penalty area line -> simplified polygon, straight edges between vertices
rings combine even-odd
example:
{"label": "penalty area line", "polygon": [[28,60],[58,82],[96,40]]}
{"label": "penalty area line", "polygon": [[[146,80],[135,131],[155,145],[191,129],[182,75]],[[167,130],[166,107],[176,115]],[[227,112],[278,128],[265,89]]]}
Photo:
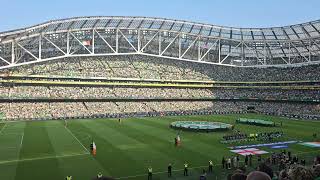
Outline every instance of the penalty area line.
{"label": "penalty area line", "polygon": [[31,161],[40,160],[47,159],[62,158],[67,157],[82,156],[89,155],[89,153],[82,153],[80,154],[71,154],[59,155],[51,156],[47,156],[32,158],[16,159],[16,160],[0,161],[0,164],[4,164],[18,162],[27,161]]}

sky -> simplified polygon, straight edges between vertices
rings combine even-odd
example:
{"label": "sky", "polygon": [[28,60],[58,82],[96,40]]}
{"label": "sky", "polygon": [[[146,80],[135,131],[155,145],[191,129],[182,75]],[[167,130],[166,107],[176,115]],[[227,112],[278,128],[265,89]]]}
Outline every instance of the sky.
{"label": "sky", "polygon": [[30,26],[51,20],[65,18],[84,16],[137,16],[160,17],[173,19],[186,20],[211,24],[236,27],[269,27],[290,25],[320,19],[320,0],[218,0],[125,0],[34,0],[0,0],[0,32]]}

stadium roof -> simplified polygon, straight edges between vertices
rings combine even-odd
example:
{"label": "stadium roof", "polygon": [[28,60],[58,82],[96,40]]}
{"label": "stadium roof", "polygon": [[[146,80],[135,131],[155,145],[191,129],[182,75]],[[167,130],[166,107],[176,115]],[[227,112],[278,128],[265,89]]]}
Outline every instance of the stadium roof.
{"label": "stadium roof", "polygon": [[95,28],[95,29],[106,28],[121,28],[144,29],[165,30],[181,32],[198,35],[213,37],[220,37],[224,39],[243,40],[295,40],[312,38],[320,36],[320,20],[313,21],[304,23],[280,27],[260,28],[241,28],[221,26],[185,21],[161,18],[142,17],[100,16],[96,16],[94,17],[80,17],[50,21],[30,27],[10,31],[2,32],[0,34],[0,40],[14,38],[21,35],[26,36],[40,33],[61,32],[71,30],[83,30]]}
{"label": "stadium roof", "polygon": [[269,66],[286,66],[316,64],[320,64],[320,20],[280,27],[260,28],[241,28],[221,26],[185,21],[161,18],[144,17],[108,16],[95,16],[91,17],[80,17],[50,21],[30,27],[0,33],[0,69],[68,57],[121,55],[140,54],[165,58],[221,65],[262,67]]}

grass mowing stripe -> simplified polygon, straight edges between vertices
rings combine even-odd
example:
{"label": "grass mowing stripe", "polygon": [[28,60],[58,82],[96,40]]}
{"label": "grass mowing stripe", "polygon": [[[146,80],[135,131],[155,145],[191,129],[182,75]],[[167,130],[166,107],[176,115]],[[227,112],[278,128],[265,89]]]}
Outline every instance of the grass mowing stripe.
{"label": "grass mowing stripe", "polygon": [[[32,159],[40,157],[56,156],[54,149],[49,138],[47,130],[45,126],[44,127],[45,122],[26,122],[26,125],[24,129],[24,136],[23,145],[20,151],[19,159]],[[58,164],[58,158],[45,158],[38,161],[33,160],[27,161],[18,161],[17,164],[15,180],[36,179],[47,179],[47,177],[51,177],[53,179],[61,179],[62,177]],[[35,171],[33,170],[37,170],[37,173],[29,173]]]}
{"label": "grass mowing stripe", "polygon": [[[224,133],[203,133],[181,132],[182,144],[181,148],[173,149],[173,140],[178,131],[169,128],[170,122],[180,120],[202,120],[226,122],[234,124],[236,118],[242,117],[266,119],[271,120],[277,123],[283,121],[282,129],[288,137],[305,141],[315,141],[312,137],[312,133],[316,131],[320,124],[315,122],[301,121],[294,121],[277,117],[247,114],[243,115],[233,114],[235,115],[203,116],[193,116],[138,118],[127,118],[120,126],[115,119],[105,119],[70,121],[68,128],[71,132],[66,131],[60,121],[46,121],[50,136],[48,140],[43,129],[43,122],[31,122],[32,126],[25,129],[25,134],[21,133],[23,123],[6,123],[0,124],[1,140],[1,147],[4,157],[0,163],[0,179],[12,180],[37,179],[46,179],[51,180],[62,179],[67,175],[72,175],[75,179],[82,180],[90,179],[99,172],[105,175],[113,175],[116,179],[137,180],[146,179],[147,175],[146,170],[148,165],[152,165],[154,172],[154,179],[167,179],[166,168],[169,159],[173,159],[174,179],[196,179],[201,172],[201,168],[206,169],[207,162],[210,158],[215,163],[214,174],[218,179],[224,179],[231,170],[221,170],[219,166],[222,156],[226,154],[234,156],[227,148],[228,145],[219,142]],[[308,164],[312,163],[313,157],[320,153],[320,149],[311,148],[296,144],[291,146],[287,149],[294,155],[298,155],[300,159],[306,158]],[[236,125],[236,129],[244,133],[278,131],[280,126],[273,128],[264,128],[256,126]],[[86,155],[86,151],[80,146],[75,137],[88,149],[92,137],[98,146],[98,153],[96,157]],[[4,162],[16,159],[16,155],[8,158],[8,154],[18,150],[21,143],[22,151],[21,161],[11,162]],[[180,165],[186,158],[188,162],[191,176],[184,178],[181,172],[184,165]],[[67,158],[51,156],[68,154],[85,153],[81,155]],[[49,140],[53,146],[54,152],[48,145]],[[14,146],[17,147],[6,152],[4,150]],[[16,173],[14,164],[20,164]],[[52,157],[38,160],[33,158]],[[37,176],[34,172],[35,168],[39,171]],[[19,174],[16,178],[12,177],[14,173]],[[208,174],[208,179],[212,179],[212,174]],[[277,151],[263,148],[263,150],[272,151]],[[24,161],[23,158],[32,159]],[[74,135],[70,136],[70,132]]]}
{"label": "grass mowing stripe", "polygon": [[88,155],[87,153],[83,153],[81,154],[72,154],[60,155],[52,156],[48,156],[33,158],[15,159],[17,160],[0,161],[0,164],[4,164],[17,162],[28,161],[34,161],[39,160],[48,159],[63,158],[68,157],[81,156]]}
{"label": "grass mowing stripe", "polygon": [[[75,127],[91,134],[97,145],[97,154],[94,159],[100,164],[103,169],[111,175],[115,176],[121,174],[127,173],[131,174],[139,172],[145,169],[141,164],[136,162],[135,159],[132,159],[132,156],[129,156],[127,151],[121,149],[114,144],[119,144],[107,134],[110,133],[103,128],[95,121],[78,121],[77,123],[75,120],[71,127]],[[131,166],[130,169],[124,169],[124,162],[130,162]],[[112,161],[112,166],[109,165]]]}
{"label": "grass mowing stripe", "polygon": [[[196,138],[197,142],[197,146],[202,146],[202,147],[206,146],[207,148],[205,149],[212,149],[208,152],[204,154],[198,151],[198,149],[192,146],[186,146],[180,147],[190,151],[194,153],[192,154],[197,154],[197,156],[201,155],[205,157],[206,158],[202,158],[208,160],[210,159],[215,161],[216,162],[220,162],[220,157],[219,159],[212,157],[211,153],[216,153],[221,155],[222,158],[222,156],[231,154],[230,152],[226,152],[223,144],[220,144],[213,149],[211,147],[212,143],[212,139],[208,141],[206,135],[208,135],[209,134],[205,133],[185,132],[181,132],[181,136],[183,144],[188,145],[191,143],[189,142],[185,142],[184,144],[184,139],[195,140]],[[161,122],[154,123],[150,121],[143,119],[139,118],[140,124],[144,124],[142,125],[147,126],[151,129],[155,129],[154,131],[166,131],[168,135],[172,133],[172,137],[176,137],[176,133],[177,131],[170,128],[166,125],[168,123],[164,123],[163,125],[158,124]],[[218,134],[215,133],[211,133],[209,138],[214,137]],[[154,132],[153,131],[149,131],[152,132]],[[160,133],[163,134],[165,133]]]}
{"label": "grass mowing stripe", "polygon": [[[178,158],[180,162],[186,162],[187,161],[192,164],[200,165],[212,158],[212,151],[213,147],[212,145],[201,143],[201,139],[197,140],[197,146],[195,146],[190,140],[189,143],[185,143],[180,147],[175,147],[174,145],[173,138],[177,136],[176,132],[168,131],[170,129],[166,126],[157,127],[150,125],[148,125],[140,119],[136,118],[132,118],[129,122],[128,120],[126,124],[132,128],[134,128],[137,132],[141,131],[145,134],[144,137],[151,137],[155,141],[162,142],[167,149],[173,151],[168,153],[173,157]],[[162,162],[162,166],[167,165],[168,161],[166,162]],[[199,151],[199,147],[202,147],[203,151]],[[192,157],[196,154],[197,158]],[[161,166],[158,162],[157,166]],[[180,163],[182,167],[183,164],[184,163]],[[163,136],[164,133],[167,136]],[[206,153],[205,151],[206,148]]]}
{"label": "grass mowing stripe", "polygon": [[[150,161],[153,160],[159,160],[173,163],[173,162],[181,164],[184,162],[182,160],[177,158],[174,154],[175,152],[175,148],[172,148],[173,144],[167,141],[157,138],[160,135],[156,136],[151,136],[145,133],[146,130],[141,129],[130,126],[118,125],[117,123],[113,123],[109,121],[99,121],[98,123],[107,128],[111,128],[118,131],[118,132],[122,132],[122,135],[126,136],[131,139],[133,139],[138,143],[144,145],[141,147],[137,149],[141,149],[145,151],[144,156],[146,157],[150,156]],[[134,156],[132,157],[138,157],[133,153],[129,153]],[[140,121],[136,121],[134,122],[141,123],[141,121]],[[137,150],[134,148],[130,150]],[[156,156],[157,158],[153,157]]]}
{"label": "grass mowing stripe", "polygon": [[64,128],[76,139],[79,143],[86,151],[87,152],[90,154],[90,152],[81,142],[67,127]]}
{"label": "grass mowing stripe", "polygon": [[[17,123],[15,124],[5,123],[1,130],[1,154],[0,161],[7,161],[13,159],[19,159],[21,146],[20,147],[21,139],[21,131],[23,131],[25,123]],[[16,172],[18,164],[16,161],[15,163],[7,164],[1,164],[1,172],[0,179],[13,180],[14,180],[16,176]]]}

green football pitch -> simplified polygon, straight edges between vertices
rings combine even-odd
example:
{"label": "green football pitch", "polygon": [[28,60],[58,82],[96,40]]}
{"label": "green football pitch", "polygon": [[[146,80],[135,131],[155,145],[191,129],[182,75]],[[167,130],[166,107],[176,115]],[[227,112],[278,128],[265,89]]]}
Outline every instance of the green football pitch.
{"label": "green football pitch", "polygon": [[[235,129],[248,133],[268,132],[282,130],[286,135],[279,140],[291,140],[314,141],[312,134],[320,131],[320,122],[311,121],[295,120],[256,114],[235,115],[186,116],[157,117],[149,118],[128,118],[119,123],[117,119],[103,119],[69,120],[66,128],[63,121],[45,121],[9,122],[0,124],[0,180],[39,180],[43,179],[50,180],[62,180],[68,175],[72,175],[74,180],[90,180],[99,173],[119,179],[138,180],[146,179],[147,167],[152,166],[154,174],[152,179],[197,179],[203,168],[207,168],[209,159],[214,162],[214,175],[210,175],[210,179],[220,179],[230,172],[221,169],[221,157],[235,155],[228,150],[229,144],[221,144],[220,141],[223,135],[231,132],[214,132],[210,133],[180,132],[182,143],[180,147],[174,147],[174,139],[179,131],[169,128],[171,122],[179,120],[207,120],[235,124],[235,120],[240,117],[247,118],[257,118],[274,121],[279,125],[281,121],[284,126],[270,127],[261,127],[242,124],[236,124]],[[293,144],[288,147],[293,153],[308,159],[320,153],[320,148],[313,148],[297,144]],[[92,156],[88,150],[93,139],[97,146],[97,156]],[[189,165],[191,175],[187,178],[183,177],[183,165],[186,161]],[[173,164],[173,178],[167,178],[166,170],[169,163]],[[260,149],[270,152],[274,150],[265,147]],[[254,145],[259,142],[250,142]]]}

